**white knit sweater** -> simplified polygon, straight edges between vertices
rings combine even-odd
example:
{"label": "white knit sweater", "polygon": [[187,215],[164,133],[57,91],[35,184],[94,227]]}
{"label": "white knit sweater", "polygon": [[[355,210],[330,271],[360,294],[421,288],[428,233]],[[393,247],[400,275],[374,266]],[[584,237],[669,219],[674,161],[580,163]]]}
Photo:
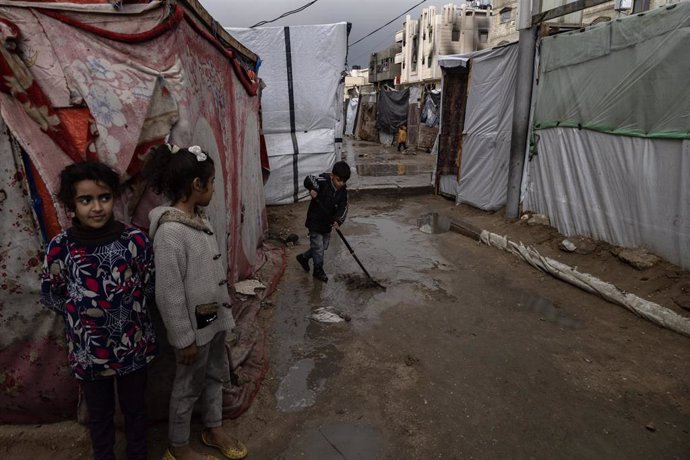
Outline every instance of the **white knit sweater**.
{"label": "white knit sweater", "polygon": [[[155,267],[155,281],[156,303],[165,324],[169,343],[176,348],[185,348],[195,342],[200,346],[210,342],[217,332],[233,330],[235,324],[230,308],[230,298],[227,283],[227,274],[224,261],[227,256],[220,253],[216,239],[207,220],[193,219],[175,208],[161,205],[150,212],[150,235],[153,240]],[[196,306],[216,302],[220,306],[217,319],[202,329],[197,329]]]}

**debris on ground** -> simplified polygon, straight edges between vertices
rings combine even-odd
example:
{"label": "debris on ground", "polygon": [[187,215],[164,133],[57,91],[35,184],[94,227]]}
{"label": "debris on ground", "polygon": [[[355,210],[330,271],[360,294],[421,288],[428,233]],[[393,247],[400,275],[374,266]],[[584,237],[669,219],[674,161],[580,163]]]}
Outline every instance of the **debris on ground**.
{"label": "debris on ground", "polygon": [[419,364],[420,360],[416,357],[412,355],[408,354],[405,358],[405,364],[410,367],[415,365]]}
{"label": "debris on ground", "polygon": [[296,245],[299,240],[299,236],[294,233],[288,233],[282,230],[279,234],[269,233],[268,236],[268,240],[276,240],[284,244],[289,247]]}
{"label": "debris on ground", "polygon": [[644,427],[649,431],[654,432],[656,431],[656,429],[655,425],[651,422]]}
{"label": "debris on ground", "polygon": [[550,222],[548,217],[546,215],[542,214],[533,214],[527,221],[528,225],[539,225],[550,226]]}
{"label": "debris on ground", "polygon": [[256,289],[263,290],[267,287],[258,280],[254,279],[247,279],[234,284],[234,288],[236,293],[248,296],[257,296]]}
{"label": "debris on ground", "polygon": [[376,282],[369,278],[364,275],[356,274],[336,274],[334,278],[335,280],[344,282],[345,285],[348,290],[352,290],[367,289],[377,287]]}
{"label": "debris on ground", "polygon": [[652,267],[660,262],[660,258],[653,254],[649,253],[646,249],[640,248],[615,248],[612,252],[622,261],[630,265],[638,270],[644,270]]}
{"label": "debris on ground", "polygon": [[580,237],[570,238],[569,239],[576,247],[575,253],[582,255],[588,255],[593,253],[597,250],[599,246],[598,242],[592,239],[587,237],[579,236]]}
{"label": "debris on ground", "polygon": [[337,323],[341,322],[350,321],[351,319],[348,315],[338,310],[333,307],[329,306],[330,307],[322,307],[318,308],[311,313],[308,318],[315,321],[323,323]]}
{"label": "debris on ground", "polygon": [[574,243],[567,239],[563,239],[559,245],[560,249],[566,252],[574,252],[577,248],[577,247]]}

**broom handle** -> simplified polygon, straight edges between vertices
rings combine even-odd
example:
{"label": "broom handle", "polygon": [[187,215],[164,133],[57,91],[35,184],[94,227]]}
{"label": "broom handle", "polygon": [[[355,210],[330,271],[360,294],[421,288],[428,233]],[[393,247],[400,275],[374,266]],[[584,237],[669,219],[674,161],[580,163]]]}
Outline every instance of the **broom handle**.
{"label": "broom handle", "polygon": [[361,262],[358,258],[353,249],[345,238],[340,229],[336,229],[336,231],[339,236],[348,249],[350,253],[363,271],[367,276],[368,278],[372,279],[371,275],[368,272]]}

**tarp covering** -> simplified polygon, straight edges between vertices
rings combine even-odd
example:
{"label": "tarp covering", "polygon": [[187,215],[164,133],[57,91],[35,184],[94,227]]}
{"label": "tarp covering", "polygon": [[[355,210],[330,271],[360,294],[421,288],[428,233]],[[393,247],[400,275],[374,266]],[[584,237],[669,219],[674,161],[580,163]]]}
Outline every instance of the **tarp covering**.
{"label": "tarp covering", "polygon": [[441,96],[441,91],[429,91],[426,95],[424,106],[420,116],[420,121],[430,128],[438,126],[440,111],[439,109]]}
{"label": "tarp covering", "polygon": [[[371,87],[365,88],[364,86],[360,94],[359,102],[358,115],[356,119],[355,136],[356,138],[367,141],[378,142],[379,139],[378,132],[375,126],[376,122],[376,91]],[[368,90],[369,92],[364,92]]]}
{"label": "tarp covering", "polygon": [[388,91],[384,90],[380,91],[377,103],[377,107],[376,128],[381,132],[388,134],[395,135],[399,127],[407,124],[407,119],[409,99],[409,88],[402,91]]}
{"label": "tarp covering", "polygon": [[690,268],[690,143],[690,116],[690,88],[686,82],[690,71],[690,2],[683,2],[573,34],[544,39],[541,60],[542,75],[537,86],[534,141],[536,150],[529,165],[529,179],[524,208],[547,214],[555,226],[565,235],[581,234],[629,247],[644,247],[685,268]]}
{"label": "tarp covering", "polygon": [[644,247],[685,268],[690,268],[690,141],[655,140],[582,131],[570,128],[554,128],[539,131],[537,154],[530,163],[530,176],[524,208],[548,215],[552,224],[566,236],[585,235],[626,247]]}
{"label": "tarp covering", "polygon": [[512,128],[512,122],[517,66],[517,44],[478,53],[472,57],[469,89],[462,145],[462,156],[457,201],[468,203],[483,210],[495,210],[505,205],[507,189],[508,169]]}
{"label": "tarp covering", "polygon": [[359,97],[354,97],[349,99],[347,105],[345,134],[351,136],[354,134],[357,112],[359,101]]}
{"label": "tarp covering", "polygon": [[589,274],[578,271],[576,267],[572,267],[554,259],[542,255],[535,249],[520,242],[514,242],[503,236],[483,230],[480,235],[480,241],[484,244],[498,248],[511,253],[523,260],[535,268],[567,282],[581,289],[597,295],[608,301],[622,306],[639,316],[658,325],[690,337],[690,318],[677,314],[672,310],[650,301],[626,292],[612,284],[606,282]]}
{"label": "tarp covering", "polygon": [[318,174],[329,170],[337,159],[335,141],[341,137],[341,132],[336,133],[336,126],[342,115],[342,91],[338,91],[344,69],[347,50],[347,24],[343,22],[335,24],[245,29],[241,28],[226,28],[229,32],[263,60],[259,73],[266,86],[262,93],[262,107],[263,127],[269,158],[271,174],[265,186],[266,204],[285,204],[294,202],[308,195],[302,184],[304,177],[309,174]]}
{"label": "tarp covering", "polygon": [[686,1],[615,21],[610,21],[588,29],[545,38],[541,44],[541,76],[534,122],[537,129],[552,127],[573,127],[610,133],[644,137],[690,139],[690,87],[687,83],[690,72],[690,60],[687,53],[690,48],[690,2]]}
{"label": "tarp covering", "polygon": [[[104,161],[132,180],[115,213],[122,220],[146,227],[148,212],[160,199],[143,193],[137,176],[149,147],[167,139],[180,145],[201,145],[213,158],[216,165],[216,193],[208,209],[221,247],[225,249],[229,281],[233,282],[251,275],[268,257],[261,244],[267,227],[262,183],[259,142],[259,102],[256,95],[257,83],[235,58],[235,50],[225,48],[181,7],[155,1],[145,7],[130,4],[104,17],[102,5],[95,6],[96,15],[84,4],[73,13],[65,4],[39,3],[40,9],[5,4],[0,12],[3,25],[0,40],[0,117],[0,164],[3,195],[0,204],[2,275],[0,306],[0,423],[40,423],[75,415],[77,386],[69,372],[64,344],[62,319],[40,307],[38,277],[44,243],[69,223],[60,206],[53,202],[60,170],[67,164],[87,158]],[[257,338],[246,357],[254,366],[241,380],[257,388],[263,356],[263,341]],[[160,375],[151,379],[153,404],[167,405],[165,391],[159,391],[171,382]],[[153,373],[174,367],[162,357],[154,361]],[[246,407],[245,401],[226,401],[228,407]],[[237,389],[243,399],[254,395]],[[36,214],[31,213],[32,198]]]}
{"label": "tarp covering", "polygon": [[[484,210],[494,210],[504,206],[506,198],[508,170],[517,61],[517,44],[461,55],[444,56],[439,59],[443,72],[443,113],[440,139],[439,166],[441,161],[449,162],[453,151],[459,152],[457,163],[452,170],[449,163],[439,170],[439,191],[443,194],[456,197],[457,202],[464,202]],[[458,129],[462,129],[462,137],[458,137]],[[458,114],[464,114],[464,120]]]}

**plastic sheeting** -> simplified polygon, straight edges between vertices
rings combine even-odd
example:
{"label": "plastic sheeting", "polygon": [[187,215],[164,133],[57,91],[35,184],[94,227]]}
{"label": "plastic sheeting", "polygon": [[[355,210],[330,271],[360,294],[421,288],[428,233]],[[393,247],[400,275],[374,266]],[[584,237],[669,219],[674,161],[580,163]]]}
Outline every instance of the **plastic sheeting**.
{"label": "plastic sheeting", "polygon": [[690,72],[690,60],[687,53],[690,48],[690,2],[686,1],[594,27],[543,39],[541,46],[541,76],[534,123],[537,129],[553,127],[575,127],[604,132],[642,137],[690,139],[690,87],[687,83]]}
{"label": "plastic sheeting", "polygon": [[603,281],[589,274],[580,272],[576,269],[551,258],[543,256],[533,248],[526,246],[520,242],[514,242],[505,237],[483,230],[480,235],[480,242],[512,253],[537,269],[550,274],[579,288],[600,296],[608,301],[622,306],[639,316],[658,325],[690,337],[690,318],[684,317],[663,306],[623,291],[614,285]]}
{"label": "plastic sheeting", "polygon": [[354,134],[357,111],[359,102],[359,98],[350,98],[347,105],[346,122],[345,134],[349,136],[353,136]]}
{"label": "plastic sheeting", "polygon": [[469,88],[462,145],[462,154],[457,201],[467,203],[484,210],[495,210],[505,205],[507,189],[514,98],[517,67],[517,44],[475,54],[472,58]]}
{"label": "plastic sheeting", "polygon": [[420,117],[420,121],[430,128],[438,126],[439,122],[440,110],[439,110],[441,95],[440,91],[431,91],[433,92],[427,93],[425,103]]}
{"label": "plastic sheeting", "polygon": [[[516,73],[517,69],[517,44],[465,55],[442,56],[439,61],[444,69],[453,69],[457,67],[470,68],[468,91],[461,145],[459,181],[455,175],[443,174],[439,176],[439,189],[441,193],[456,197],[457,203],[464,202],[484,210],[495,210],[505,205],[507,186],[508,170]],[[451,74],[444,72],[443,90],[447,97],[455,89],[448,86],[465,83],[463,79],[449,78]],[[458,97],[462,97],[462,92],[456,92]],[[442,129],[449,126],[444,121]],[[461,101],[449,101],[456,104]]]}
{"label": "plastic sheeting", "polygon": [[687,84],[690,67],[687,51],[690,47],[690,2],[684,2],[581,31],[543,40],[540,59],[541,77],[536,88],[535,130],[533,135],[537,155],[530,160],[524,207],[548,215],[555,226],[565,235],[585,235],[627,247],[644,247],[685,268],[690,268],[690,143],[690,88]]}
{"label": "plastic sheeting", "polygon": [[648,139],[613,135],[569,128],[540,129],[536,155],[530,163],[530,176],[524,208],[548,215],[553,225],[566,236],[585,235],[627,247],[644,247],[685,268],[690,268],[690,151],[690,141]]}
{"label": "plastic sheeting", "polygon": [[377,110],[376,127],[380,132],[395,135],[399,127],[407,124],[407,120],[409,100],[409,88],[402,91],[380,91],[377,103]]}
{"label": "plastic sheeting", "polygon": [[262,93],[263,132],[265,136],[271,173],[264,188],[267,204],[285,204],[294,202],[308,195],[302,184],[304,176],[329,171],[337,158],[335,141],[342,135],[335,129],[342,112],[342,92],[338,92],[347,53],[347,22],[335,24],[257,28],[252,29],[236,28],[226,28],[229,32],[262,59],[262,65],[258,73],[267,86]]}

